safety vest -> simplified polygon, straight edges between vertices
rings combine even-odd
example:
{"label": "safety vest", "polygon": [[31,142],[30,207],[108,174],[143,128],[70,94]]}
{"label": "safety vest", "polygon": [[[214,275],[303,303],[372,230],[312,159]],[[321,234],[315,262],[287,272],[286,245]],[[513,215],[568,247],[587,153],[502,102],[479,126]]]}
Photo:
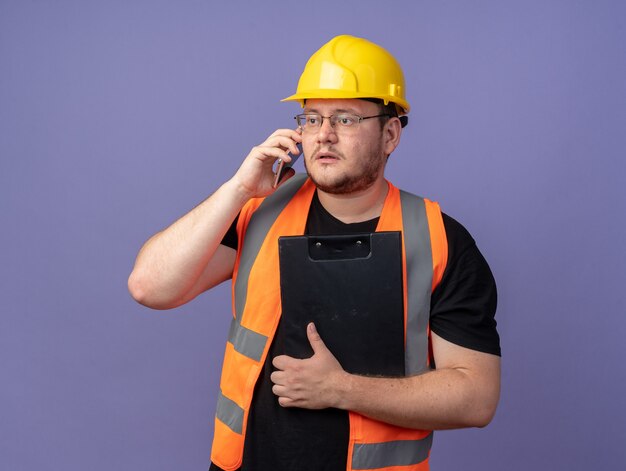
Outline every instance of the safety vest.
{"label": "safety vest", "polygon": [[[233,318],[226,347],[216,412],[214,437],[211,460],[225,471],[233,471],[241,467],[248,415],[255,385],[262,369],[281,315],[278,237],[304,234],[309,209],[315,190],[314,184],[304,176],[295,176],[270,196],[249,201],[241,211],[237,227],[239,248],[233,275]],[[429,322],[431,293],[441,280],[447,259],[447,242],[440,209],[436,203],[399,190],[390,183],[376,231],[402,231],[405,334],[405,368],[407,377],[429,369]],[[433,435],[432,431],[408,429],[387,424],[349,411],[350,431],[347,470],[422,471],[429,469],[428,460]]]}

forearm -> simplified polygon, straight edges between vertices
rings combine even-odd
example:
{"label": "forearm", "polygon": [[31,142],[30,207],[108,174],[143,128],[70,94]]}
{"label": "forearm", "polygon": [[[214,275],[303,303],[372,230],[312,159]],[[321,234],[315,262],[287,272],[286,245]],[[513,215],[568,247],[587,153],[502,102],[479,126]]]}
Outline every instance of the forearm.
{"label": "forearm", "polygon": [[377,378],[345,374],[344,378],[338,378],[337,407],[354,411],[377,420],[404,427],[430,430],[486,426],[492,419],[499,398],[499,384],[490,383],[460,368],[447,368],[432,371],[416,376],[404,378]]}
{"label": "forearm", "polygon": [[236,216],[248,199],[235,180],[231,179],[219,188],[215,193],[163,231],[156,234],[146,242],[140,251],[129,279],[129,289],[134,298],[139,302],[154,308],[165,309],[177,306],[185,300],[186,296],[195,286],[214,255],[225,233]]}

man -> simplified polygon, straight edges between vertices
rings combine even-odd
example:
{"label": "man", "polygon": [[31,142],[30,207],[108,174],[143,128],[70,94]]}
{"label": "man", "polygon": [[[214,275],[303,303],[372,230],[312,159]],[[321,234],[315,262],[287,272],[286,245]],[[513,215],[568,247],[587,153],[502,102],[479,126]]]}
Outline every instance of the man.
{"label": "man", "polygon": [[[457,222],[440,211],[437,204],[400,191],[384,179],[385,162],[398,145],[409,107],[404,94],[404,78],[398,62],[384,49],[363,39],[339,35],[311,56],[299,81],[297,92],[285,100],[298,100],[304,108],[296,129],[279,129],[250,152],[235,175],[195,209],[147,241],[140,252],[128,283],[132,296],[141,303],[160,310],[180,306],[228,278],[233,278],[234,317],[226,349],[216,416],[211,470],[309,470],[380,469],[426,470],[433,430],[485,426],[492,420],[499,399],[500,349],[494,320],[496,297],[495,285],[490,270],[468,232]],[[400,231],[403,237],[406,375],[402,377],[370,377],[346,373],[311,322],[305,331],[314,355],[300,360],[284,355],[279,288],[277,237],[284,235],[350,234],[377,231]],[[300,152],[297,145],[301,143],[308,179],[293,177],[292,169],[275,190],[273,168],[279,159],[289,163]],[[421,282],[416,273],[427,274]]]}

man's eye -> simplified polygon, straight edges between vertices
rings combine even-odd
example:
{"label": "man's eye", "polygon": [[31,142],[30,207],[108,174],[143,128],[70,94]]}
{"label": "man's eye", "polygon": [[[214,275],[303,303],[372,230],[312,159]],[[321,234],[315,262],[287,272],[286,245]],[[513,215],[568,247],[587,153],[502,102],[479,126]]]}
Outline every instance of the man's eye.
{"label": "man's eye", "polygon": [[351,126],[353,123],[354,125],[354,118],[350,117],[352,116],[341,115],[339,116],[338,117],[338,122],[343,126]]}
{"label": "man's eye", "polygon": [[307,116],[306,120],[306,124],[309,125],[315,126],[319,122],[319,118],[316,116]]}

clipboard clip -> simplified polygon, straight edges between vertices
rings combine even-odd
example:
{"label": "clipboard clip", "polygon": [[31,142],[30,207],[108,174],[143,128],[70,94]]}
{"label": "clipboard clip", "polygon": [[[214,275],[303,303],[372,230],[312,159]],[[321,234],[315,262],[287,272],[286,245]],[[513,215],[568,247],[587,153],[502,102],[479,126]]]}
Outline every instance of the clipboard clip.
{"label": "clipboard clip", "polygon": [[362,234],[333,236],[308,236],[308,249],[310,259],[317,261],[336,260],[364,259],[371,256],[371,234],[366,233]]}

